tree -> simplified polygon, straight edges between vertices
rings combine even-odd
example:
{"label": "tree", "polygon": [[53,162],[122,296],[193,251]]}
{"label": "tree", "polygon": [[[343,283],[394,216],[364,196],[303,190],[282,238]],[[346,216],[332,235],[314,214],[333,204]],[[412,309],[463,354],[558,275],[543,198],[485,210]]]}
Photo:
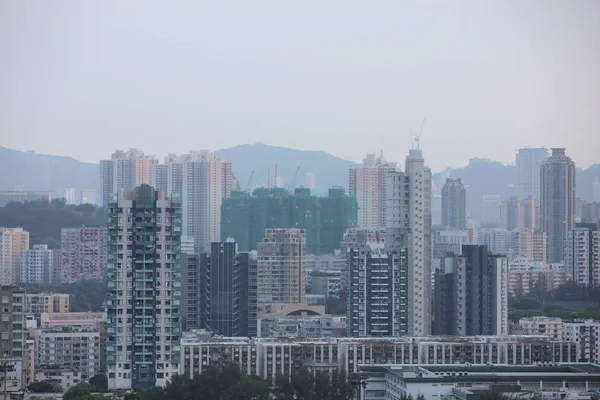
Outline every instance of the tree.
{"label": "tree", "polygon": [[93,386],[94,386],[97,391],[103,391],[108,389],[108,380],[105,374],[96,374],[89,380],[89,384]]}
{"label": "tree", "polygon": [[28,387],[29,390],[36,393],[57,393],[62,392],[61,386],[57,382],[50,380],[42,380],[44,381],[39,381],[31,383]]}

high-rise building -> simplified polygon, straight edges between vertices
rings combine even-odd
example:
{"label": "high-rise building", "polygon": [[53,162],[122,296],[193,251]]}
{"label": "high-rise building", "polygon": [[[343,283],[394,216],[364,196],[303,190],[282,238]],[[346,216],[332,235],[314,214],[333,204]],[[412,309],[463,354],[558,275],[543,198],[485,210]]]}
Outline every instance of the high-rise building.
{"label": "high-rise building", "polygon": [[113,160],[100,160],[99,166],[100,178],[100,192],[102,196],[102,206],[107,207],[112,200],[113,192]]}
{"label": "high-rise building", "polygon": [[487,246],[490,252],[494,254],[501,254],[507,256],[511,253],[511,232],[504,229],[496,228],[485,228],[478,230],[478,244]]}
{"label": "high-rise building", "polygon": [[166,194],[172,199],[176,201],[182,201],[183,191],[183,168],[185,161],[185,159],[190,156],[179,156],[171,153],[163,160],[167,167],[167,187]]}
{"label": "high-rise building", "polygon": [[572,275],[575,282],[581,285],[595,286],[600,284],[600,229],[597,224],[581,223],[576,225],[574,229],[566,233],[564,245],[565,267]]}
{"label": "high-rise building", "polygon": [[481,226],[487,228],[496,228],[501,227],[502,223],[502,202],[499,195],[484,195],[482,199],[482,215]]}
{"label": "high-rise building", "polygon": [[466,190],[460,178],[455,180],[448,178],[442,189],[442,225],[449,229],[464,230],[466,229]]}
{"label": "high-rise building", "polygon": [[548,150],[544,148],[521,148],[516,155],[517,181],[517,186],[518,194],[522,200],[532,195],[539,198],[540,194],[540,171],[541,165],[548,159]]}
{"label": "high-rise building", "polygon": [[302,229],[291,228],[289,229],[266,229],[263,240],[258,243],[257,298],[257,303],[272,303],[305,304],[306,236],[306,231]]}
{"label": "high-rise building", "polygon": [[383,244],[367,243],[349,249],[347,253],[347,336],[354,337],[385,336],[383,337],[407,335],[409,331],[408,268],[407,252],[405,248],[397,251],[386,251]]}
{"label": "high-rise building", "polygon": [[19,282],[21,274],[20,270],[21,260],[21,251],[29,249],[29,232],[23,230],[23,228],[6,228],[0,227],[0,285],[14,285]]}
{"label": "high-rise building", "polygon": [[540,198],[541,228],[547,235],[547,254],[548,262],[555,263],[564,261],[564,239],[567,232],[573,230],[575,210],[575,164],[570,158],[566,156],[564,148],[553,148],[551,157],[542,164],[541,171],[541,193]]}
{"label": "high-rise building", "polygon": [[80,203],[83,204],[97,205],[96,193],[96,190],[94,189],[85,189],[81,191],[81,199]]}
{"label": "high-rise building", "polygon": [[516,229],[510,232],[511,238],[511,242],[509,246],[512,258],[523,258],[531,261],[535,261],[541,263],[546,263],[546,236],[545,232],[537,231],[530,229]]}
{"label": "high-rise building", "polygon": [[61,190],[60,190],[57,197],[60,198],[64,198],[66,202],[67,205],[71,205],[76,204],[75,195],[75,189],[73,188],[65,188]]}
{"label": "high-rise building", "polygon": [[181,263],[180,254],[181,218],[181,204],[164,199],[164,194],[148,185],[141,185],[132,192],[126,192],[115,202],[108,204],[108,253],[107,346],[108,386],[112,389],[131,389],[164,386],[178,370],[180,361],[179,340],[181,333],[180,298],[181,292]]}
{"label": "high-rise building", "polygon": [[508,283],[508,291],[509,295],[517,297],[528,296],[532,294],[539,295],[556,289],[572,279],[572,274],[565,270],[563,264],[552,264],[550,265],[528,260],[523,258],[516,258],[509,262]]}
{"label": "high-rise building", "polygon": [[22,358],[26,356],[25,352],[26,346],[26,316],[27,311],[25,308],[25,291],[11,286],[0,286],[0,295],[2,302],[2,307],[0,307],[0,318],[2,322],[2,327],[0,339],[0,351],[4,358]]}
{"label": "high-rise building", "polygon": [[434,260],[445,258],[448,253],[456,255],[461,255],[463,245],[471,244],[469,238],[468,231],[466,230],[444,229],[444,227],[438,227],[433,229],[433,248],[432,255]]}
{"label": "high-rise building", "polygon": [[399,253],[403,248],[407,250],[408,273],[407,306],[408,311],[407,334],[419,336],[431,334],[431,297],[432,291],[431,266],[432,262],[431,205],[432,192],[431,170],[425,165],[421,150],[417,149],[411,149],[405,163],[405,172],[396,171],[387,173],[385,181],[384,200],[384,218],[387,237],[386,242],[387,249]]}
{"label": "high-rise building", "polygon": [[20,283],[35,284],[50,284],[54,268],[59,267],[52,264],[54,260],[53,252],[59,250],[50,250],[47,245],[33,245],[32,249],[21,251]]}
{"label": "high-rise building", "polygon": [[209,330],[219,335],[252,337],[256,336],[257,312],[257,300],[256,263],[251,260],[249,253],[238,253],[234,241],[226,242],[212,242],[211,247],[211,253],[200,253],[198,279],[200,288],[199,309],[202,314],[199,318],[201,328]]}
{"label": "high-rise building", "polygon": [[385,226],[383,204],[385,196],[385,184],[387,173],[395,171],[397,165],[384,161],[382,153],[379,158],[374,154],[367,154],[367,156],[363,161],[363,165],[355,167],[351,167],[349,171],[349,195],[356,198],[358,205],[358,226],[363,229],[377,229]]}
{"label": "high-rise building", "polygon": [[184,253],[182,250],[181,257],[181,299],[182,331],[189,331],[195,329],[200,329],[199,314],[205,315],[205,312],[200,313],[200,283],[199,255],[193,253]]}
{"label": "high-rise building", "polygon": [[185,235],[194,237],[195,250],[200,252],[209,250],[211,242],[216,242],[220,240],[221,206],[223,199],[230,195],[232,187],[232,176],[231,163],[223,159],[217,158],[215,154],[205,151],[190,154],[183,166],[183,186],[182,191],[183,213],[183,231]]}
{"label": "high-rise building", "polygon": [[61,253],[60,278],[62,283],[73,283],[82,280],[95,280],[102,281],[106,275],[107,255],[107,229],[102,227],[83,227],[79,228],[65,228],[61,229]]}
{"label": "high-rise building", "polygon": [[576,361],[581,362],[587,362],[598,363],[600,360],[600,322],[589,319],[591,320],[577,320],[574,322],[564,323],[564,341],[577,343],[579,352],[578,357]]}
{"label": "high-rise building", "polygon": [[168,190],[168,165],[164,164],[160,164],[156,163],[150,165],[151,170],[150,175],[150,181],[149,185],[157,189],[162,190],[166,197],[170,197]]}
{"label": "high-rise building", "polygon": [[509,199],[502,202],[502,227],[507,230],[521,229],[524,228],[525,223],[524,218],[524,212],[523,203],[518,196],[514,196]]}
{"label": "high-rise building", "polygon": [[488,254],[487,246],[465,245],[462,252],[462,256],[447,257],[444,261],[443,269],[438,270],[435,277],[435,314],[434,333],[440,335],[506,335],[508,331],[508,294],[507,290],[508,262],[507,257]]}
{"label": "high-rise building", "polygon": [[223,200],[221,219],[221,240],[224,241],[228,238],[234,238],[238,246],[238,251],[252,251],[262,239],[267,228],[297,228],[306,230],[306,254],[332,254],[340,245],[346,230],[357,225],[358,206],[355,198],[346,196],[343,188],[331,188],[327,197],[318,197],[311,194],[310,189],[304,188],[296,188],[293,195],[283,188],[259,188],[254,190],[252,197],[247,193],[238,191],[232,192],[231,197]]}
{"label": "high-rise building", "polygon": [[523,228],[528,229],[539,230],[541,226],[540,217],[540,205],[539,198],[532,196],[522,200],[521,203],[523,222]]}

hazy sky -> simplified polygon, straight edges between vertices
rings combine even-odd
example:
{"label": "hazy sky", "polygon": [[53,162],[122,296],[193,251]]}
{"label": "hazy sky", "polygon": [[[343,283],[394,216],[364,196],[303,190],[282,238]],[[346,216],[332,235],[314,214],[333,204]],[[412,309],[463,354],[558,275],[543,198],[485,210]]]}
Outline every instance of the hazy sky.
{"label": "hazy sky", "polygon": [[409,128],[417,129],[426,115],[421,145],[428,164],[435,170],[465,165],[474,156],[511,162],[518,146],[564,147],[581,168],[600,160],[600,1],[403,1],[399,0],[343,1],[30,1],[6,0],[0,2],[0,146],[60,155],[96,162],[118,148],[139,147],[162,158],[168,152],[182,153],[195,149],[215,149],[256,142],[302,149],[324,150],[341,157],[360,161],[366,152],[378,152],[383,142],[386,159],[403,159],[410,145]]}

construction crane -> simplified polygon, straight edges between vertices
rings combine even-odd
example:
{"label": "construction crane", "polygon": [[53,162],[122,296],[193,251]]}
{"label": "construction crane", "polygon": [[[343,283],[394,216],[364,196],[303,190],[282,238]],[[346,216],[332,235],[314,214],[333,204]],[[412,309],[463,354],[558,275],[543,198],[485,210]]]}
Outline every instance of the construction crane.
{"label": "construction crane", "polygon": [[299,173],[300,167],[297,167],[296,171],[295,172],[292,184],[290,190],[290,192],[293,192],[295,188],[296,181],[298,173]]}
{"label": "construction crane", "polygon": [[252,170],[252,171],[247,184],[246,191],[247,192],[249,193],[250,191],[250,187],[254,174],[254,170]]}
{"label": "construction crane", "polygon": [[420,140],[425,122],[426,122],[426,117],[425,117],[422,122],[418,133],[414,136],[413,145],[413,146],[415,150],[419,150],[420,148]]}

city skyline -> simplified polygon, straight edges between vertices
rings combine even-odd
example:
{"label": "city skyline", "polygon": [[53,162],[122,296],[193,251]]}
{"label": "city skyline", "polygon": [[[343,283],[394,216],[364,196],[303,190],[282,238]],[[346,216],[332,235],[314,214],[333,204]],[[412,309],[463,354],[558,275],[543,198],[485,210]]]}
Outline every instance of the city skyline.
{"label": "city skyline", "polygon": [[418,133],[422,119],[427,118],[420,141],[434,171],[461,166],[472,156],[512,162],[514,150],[521,146],[567,147],[578,165],[585,167],[597,160],[591,149],[600,146],[599,123],[593,116],[600,102],[599,55],[593,50],[600,47],[597,20],[600,4],[596,2],[565,3],[556,1],[508,2],[459,6],[416,2],[387,3],[325,4],[315,13],[312,7],[277,3],[224,5],[184,3],[179,7],[165,8],[153,0],[143,4],[84,4],[74,7],[53,3],[0,5],[0,45],[7,49],[6,73],[1,76],[0,125],[4,147],[61,155],[80,155],[83,161],[98,161],[118,142],[126,149],[144,141],[147,153],[165,157],[161,136],[166,133],[177,138],[171,151],[181,153],[192,148],[218,149],[258,141],[291,148],[323,150],[345,159],[359,161],[366,151],[376,153],[383,147],[389,159],[400,160],[410,146],[410,129]]}

